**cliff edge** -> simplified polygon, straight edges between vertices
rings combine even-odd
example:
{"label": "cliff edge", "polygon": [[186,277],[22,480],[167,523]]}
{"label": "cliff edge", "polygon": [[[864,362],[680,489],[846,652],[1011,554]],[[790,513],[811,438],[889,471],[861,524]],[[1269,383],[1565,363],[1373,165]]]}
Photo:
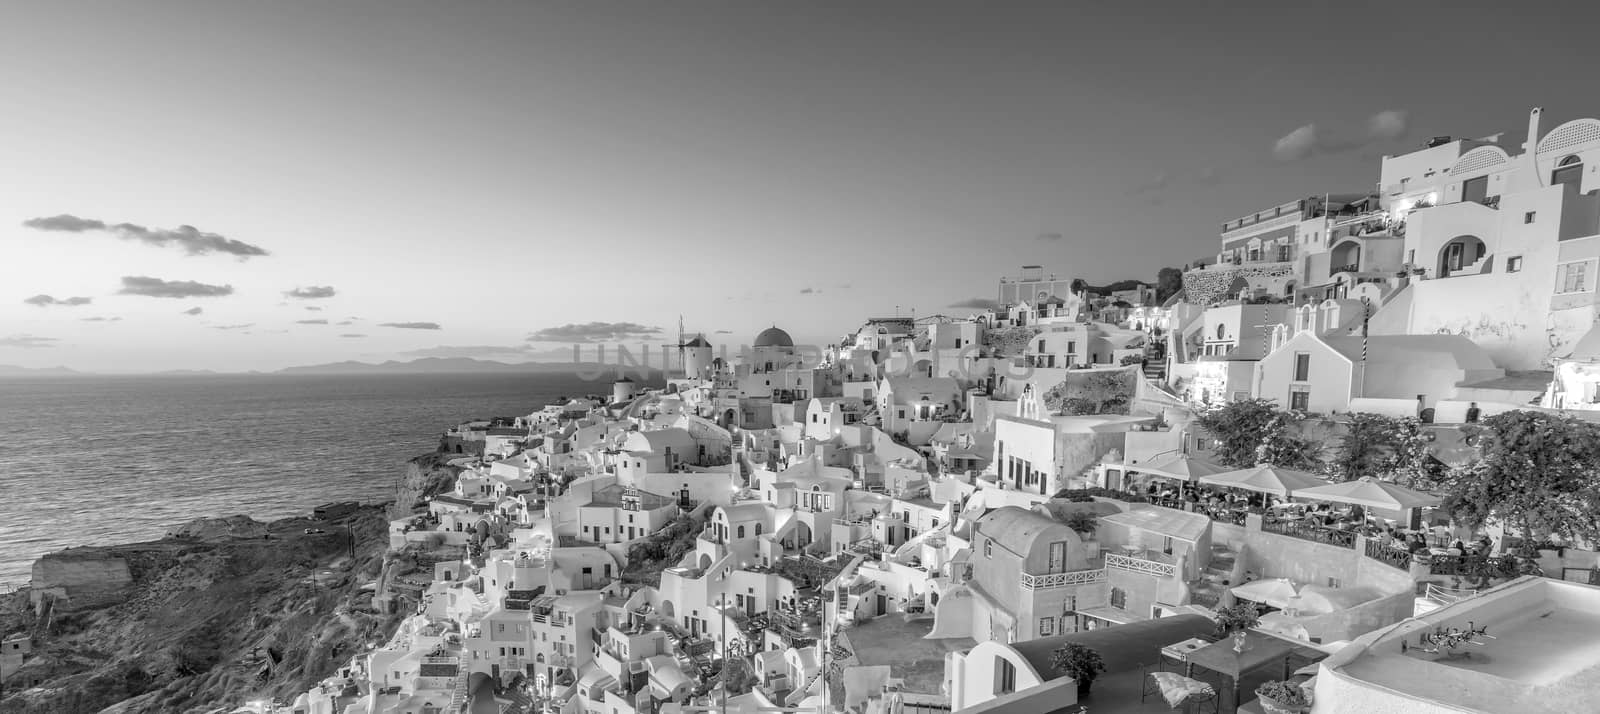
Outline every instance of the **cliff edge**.
{"label": "cliff edge", "polygon": [[34,564],[32,585],[0,598],[0,638],[25,632],[33,652],[20,666],[1,672],[0,712],[21,714],[201,712],[228,711],[249,700],[291,699],[344,666],[352,655],[388,638],[413,603],[373,608],[373,593],[386,578],[389,508],[408,516],[412,503],[452,486],[455,470],[433,453],[412,460],[396,486],[396,504],[364,506],[337,519],[289,518],[263,524],[245,516],[200,519],[175,529],[160,541],[72,549],[46,555]]}

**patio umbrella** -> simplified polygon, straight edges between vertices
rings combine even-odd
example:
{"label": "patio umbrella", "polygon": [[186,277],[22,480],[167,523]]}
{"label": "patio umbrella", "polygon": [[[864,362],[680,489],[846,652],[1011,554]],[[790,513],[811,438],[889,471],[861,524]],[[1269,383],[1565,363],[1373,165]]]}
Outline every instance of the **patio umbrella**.
{"label": "patio umbrella", "polygon": [[1215,486],[1245,490],[1288,498],[1303,489],[1328,485],[1328,481],[1306,472],[1266,465],[1225,472],[1199,478],[1200,483]]}
{"label": "patio umbrella", "polygon": [[1265,604],[1271,607],[1283,609],[1289,605],[1289,600],[1299,596],[1299,587],[1289,580],[1280,578],[1255,581],[1231,588],[1231,591],[1237,598]]}
{"label": "patio umbrella", "polygon": [[1366,507],[1394,511],[1403,511],[1407,509],[1435,507],[1442,501],[1439,497],[1368,477],[1363,477],[1358,480],[1313,487],[1295,491],[1296,497],[1339,503],[1358,505]]}
{"label": "patio umbrella", "polygon": [[1208,460],[1196,458],[1181,454],[1171,454],[1153,459],[1143,464],[1136,464],[1129,467],[1133,471],[1171,478],[1192,483],[1202,477],[1218,474],[1228,471],[1227,467]]}

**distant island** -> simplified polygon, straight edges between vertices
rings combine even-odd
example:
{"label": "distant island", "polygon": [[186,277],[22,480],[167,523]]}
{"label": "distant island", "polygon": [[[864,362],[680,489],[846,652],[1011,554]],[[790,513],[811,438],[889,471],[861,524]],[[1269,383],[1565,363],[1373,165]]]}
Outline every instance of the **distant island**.
{"label": "distant island", "polygon": [[369,374],[461,374],[484,373],[557,373],[599,368],[603,366],[593,363],[551,362],[509,363],[471,358],[423,358],[409,361],[388,361],[377,364],[349,361],[317,365],[292,367],[269,373],[275,375],[346,375]]}
{"label": "distant island", "polygon": [[0,365],[0,376],[59,376],[82,375],[87,373],[80,372],[63,367],[41,368],[28,368],[11,365]]}
{"label": "distant island", "polygon": [[[123,376],[179,377],[192,376],[311,376],[424,374],[503,374],[570,373],[582,370],[604,369],[614,371],[617,366],[594,363],[553,362],[510,363],[470,358],[422,358],[408,361],[392,360],[380,363],[369,363],[353,361],[291,367],[270,372],[221,372],[210,370],[175,370],[147,373],[128,373],[108,374],[76,371],[65,367],[31,368],[0,364],[0,377]],[[651,367],[650,372],[660,372],[659,367]]]}

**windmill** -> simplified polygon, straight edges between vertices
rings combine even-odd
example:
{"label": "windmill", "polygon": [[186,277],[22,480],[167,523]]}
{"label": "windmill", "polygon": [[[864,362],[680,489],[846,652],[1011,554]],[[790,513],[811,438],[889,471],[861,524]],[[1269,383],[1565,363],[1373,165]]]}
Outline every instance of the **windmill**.
{"label": "windmill", "polygon": [[[682,316],[680,314],[678,326],[678,338],[676,346],[678,353],[678,369],[682,371],[684,377],[693,378],[697,376],[689,372],[686,351],[691,348],[697,349],[709,347],[702,334],[698,334],[691,338],[686,335]],[[669,364],[666,371],[671,372]]]}

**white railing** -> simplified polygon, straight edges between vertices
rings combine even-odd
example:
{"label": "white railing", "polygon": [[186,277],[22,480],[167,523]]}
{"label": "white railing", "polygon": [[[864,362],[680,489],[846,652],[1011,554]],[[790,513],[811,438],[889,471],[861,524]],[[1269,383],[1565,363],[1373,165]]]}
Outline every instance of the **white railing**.
{"label": "white railing", "polygon": [[1023,573],[1020,577],[1022,589],[1030,590],[1060,588],[1102,582],[1106,579],[1105,569],[1093,569],[1038,575]]}
{"label": "white railing", "polygon": [[1436,584],[1431,583],[1426,586],[1425,594],[1426,598],[1442,605],[1448,605],[1476,595],[1477,591],[1441,587]]}
{"label": "white railing", "polygon": [[1105,558],[1105,567],[1160,577],[1174,577],[1177,572],[1176,565],[1111,553],[1106,553]]}

